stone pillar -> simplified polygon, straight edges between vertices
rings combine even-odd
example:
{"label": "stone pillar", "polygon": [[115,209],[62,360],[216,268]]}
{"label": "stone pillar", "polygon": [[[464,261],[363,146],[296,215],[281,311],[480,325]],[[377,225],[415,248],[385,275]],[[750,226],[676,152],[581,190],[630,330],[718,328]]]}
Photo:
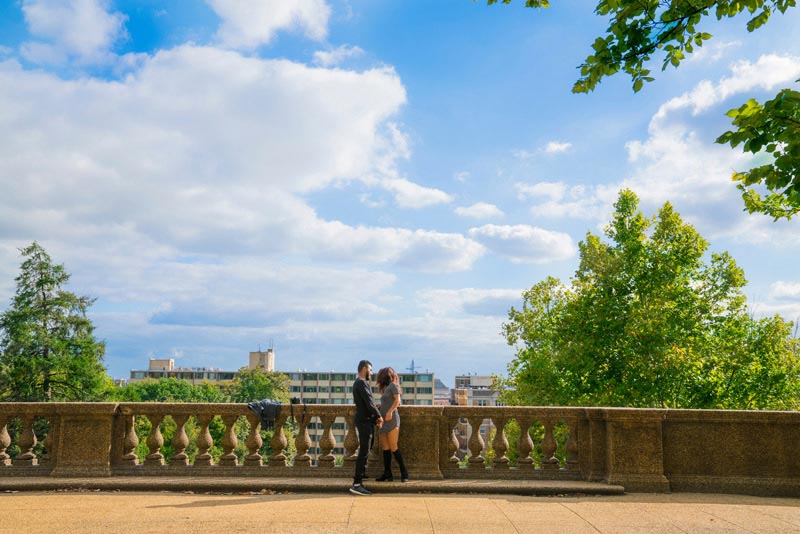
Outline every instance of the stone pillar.
{"label": "stone pillar", "polygon": [[606,483],[623,485],[627,491],[650,492],[670,492],[669,482],[664,473],[664,456],[663,451],[662,424],[666,410],[645,409],[608,408],[600,410],[606,423]]}
{"label": "stone pillar", "polygon": [[117,403],[60,403],[54,408],[59,418],[58,429],[51,457],[53,464],[52,475],[65,477],[88,476],[111,476],[111,454],[113,429]]}
{"label": "stone pillar", "polygon": [[[411,479],[440,479],[444,478],[439,464],[442,453],[440,449],[442,440],[436,438],[442,436],[443,432],[440,427],[446,424],[443,420],[443,407],[437,406],[402,406],[398,408],[400,416],[400,433],[399,446],[402,451]],[[448,436],[452,436],[452,432],[444,432]]]}

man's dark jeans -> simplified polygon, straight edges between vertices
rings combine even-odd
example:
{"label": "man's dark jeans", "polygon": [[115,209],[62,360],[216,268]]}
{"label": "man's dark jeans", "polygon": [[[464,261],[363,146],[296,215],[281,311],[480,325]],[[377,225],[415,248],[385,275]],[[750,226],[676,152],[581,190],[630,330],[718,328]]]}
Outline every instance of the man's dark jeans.
{"label": "man's dark jeans", "polygon": [[360,422],[356,423],[356,427],[359,437],[359,448],[355,466],[354,485],[358,485],[362,483],[365,473],[367,460],[372,443],[372,436],[374,424],[368,421],[366,422]]}

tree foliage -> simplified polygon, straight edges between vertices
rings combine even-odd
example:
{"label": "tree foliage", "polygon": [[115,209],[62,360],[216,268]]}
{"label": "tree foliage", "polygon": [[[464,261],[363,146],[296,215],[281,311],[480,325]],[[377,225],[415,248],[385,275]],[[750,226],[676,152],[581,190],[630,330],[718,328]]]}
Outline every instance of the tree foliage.
{"label": "tree foliage", "polygon": [[286,374],[278,372],[270,372],[259,368],[251,369],[245,367],[240,369],[230,388],[232,402],[247,402],[265,399],[270,399],[284,403],[289,402],[289,378]]}
{"label": "tree foliage", "polygon": [[53,264],[49,255],[37,242],[20,251],[24,258],[19,275],[16,279],[17,287],[10,307],[0,315],[0,401],[89,401],[101,399],[111,386],[102,363],[105,343],[95,340],[93,323],[87,318],[87,309],[95,300],[85,296],[78,296],[64,288],[70,277],[62,265]]}
{"label": "tree foliage", "polygon": [[[631,78],[633,91],[637,92],[654,79],[647,66],[655,54],[661,55],[662,71],[669,66],[678,67],[684,59],[711,38],[711,34],[700,29],[701,22],[712,16],[718,20],[747,16],[746,29],[751,32],[767,23],[772,15],[797,6],[795,0],[599,0],[594,12],[609,19],[605,35],[595,38],[591,52],[580,66],[580,76],[573,86],[573,93],[592,92],[604,78],[622,71]],[[790,218],[800,211],[800,92],[785,87],[775,98],[762,104],[751,99],[740,107],[727,112],[737,129],[717,137],[717,142],[735,147],[742,143],[745,151],[764,155],[766,162],[745,172],[734,172],[732,178],[739,186],[747,211],[764,213],[776,218]],[[526,7],[549,7],[547,0],[525,0]],[[762,196],[753,185],[765,187],[767,193]],[[508,5],[513,0],[500,0]],[[499,0],[487,0],[490,5]]]}
{"label": "tree foliage", "polygon": [[630,191],[622,191],[616,204],[614,216],[605,233],[609,243],[590,233],[580,245],[580,264],[568,287],[553,277],[542,281],[523,294],[523,308],[510,310],[503,332],[509,344],[519,347],[515,358],[509,365],[507,401],[513,404],[544,405],[595,405],[649,407],[772,409],[796,408],[800,402],[800,345],[791,335],[791,325],[778,316],[756,320],[748,312],[743,291],[745,275],[728,253],[712,254],[709,261],[704,261],[708,243],[666,203],[656,217],[646,218],[638,208],[638,198]]}
{"label": "tree foliage", "polygon": [[[739,182],[738,187],[742,192],[746,208],[750,213],[757,212],[768,214],[775,219],[785,218],[789,219],[800,211],[800,92],[784,89],[773,99],[761,104],[752,98],[741,106],[728,112],[728,116],[732,118],[736,130],[726,132],[716,140],[721,144],[729,143],[733,147],[743,144],[744,151],[756,154],[767,152],[769,161],[748,171],[733,173],[733,180]],[[767,194],[763,197],[753,186],[760,185],[767,189]]]}
{"label": "tree foliage", "polygon": [[159,379],[149,379],[132,383],[116,389],[113,396],[115,400],[122,402],[210,402],[217,403],[230,401],[229,397],[216,386],[208,382],[194,386],[189,381],[172,377]]}

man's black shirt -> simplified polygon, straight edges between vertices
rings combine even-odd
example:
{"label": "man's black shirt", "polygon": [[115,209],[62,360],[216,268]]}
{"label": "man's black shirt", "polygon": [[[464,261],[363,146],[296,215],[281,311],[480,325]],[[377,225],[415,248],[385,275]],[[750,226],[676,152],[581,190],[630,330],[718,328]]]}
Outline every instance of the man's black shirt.
{"label": "man's black shirt", "polygon": [[364,379],[357,377],[352,387],[353,397],[356,408],[355,420],[356,424],[363,423],[376,423],[380,417],[380,413],[375,404],[370,386]]}

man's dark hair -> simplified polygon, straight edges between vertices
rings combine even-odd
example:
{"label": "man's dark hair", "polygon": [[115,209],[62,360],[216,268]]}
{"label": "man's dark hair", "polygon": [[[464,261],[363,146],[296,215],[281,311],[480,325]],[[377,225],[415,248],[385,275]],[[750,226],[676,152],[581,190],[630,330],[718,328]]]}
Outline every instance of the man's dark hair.
{"label": "man's dark hair", "polygon": [[361,360],[358,365],[358,369],[357,370],[359,374],[363,368],[368,366],[372,366],[372,364],[370,361],[366,360]]}

